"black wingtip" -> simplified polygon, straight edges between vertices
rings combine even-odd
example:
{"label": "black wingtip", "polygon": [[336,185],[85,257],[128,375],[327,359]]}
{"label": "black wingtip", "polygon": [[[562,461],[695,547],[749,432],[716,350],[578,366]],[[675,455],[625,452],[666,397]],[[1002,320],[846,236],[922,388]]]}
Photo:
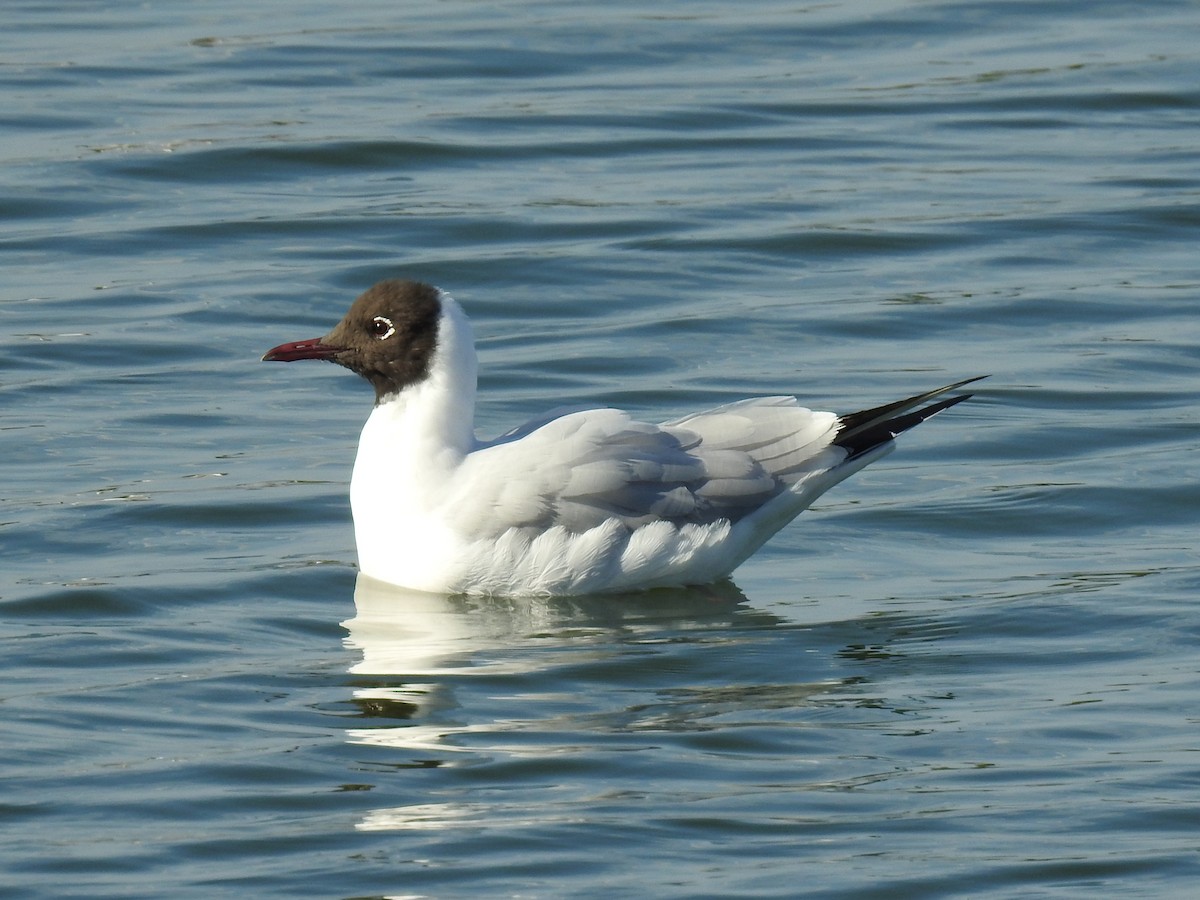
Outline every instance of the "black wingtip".
{"label": "black wingtip", "polygon": [[983,375],[966,379],[931,391],[878,407],[840,417],[841,429],[833,444],[845,448],[852,459],[887,443],[897,436],[937,414],[974,396],[968,393],[942,399],[925,406],[921,405],[943,394],[990,376]]}

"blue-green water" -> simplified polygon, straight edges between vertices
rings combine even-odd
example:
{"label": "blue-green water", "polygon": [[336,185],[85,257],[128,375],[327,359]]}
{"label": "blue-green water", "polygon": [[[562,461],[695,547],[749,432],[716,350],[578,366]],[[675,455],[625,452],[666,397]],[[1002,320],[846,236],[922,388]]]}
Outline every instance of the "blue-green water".
{"label": "blue-green water", "polygon": [[[1200,267],[1200,10],[1193,3],[1071,4],[1003,2],[689,3],[174,3],[11,3],[0,27],[0,266],[0,637],[0,875],[8,897],[1191,896],[1200,877],[1200,589],[1197,424]],[[751,394],[796,393],[815,407],[846,411],[988,371],[981,395],[906,436],[899,452],[831,492],[740,570],[733,588],[575,601],[484,601],[408,596],[357,583],[346,484],[370,389],[335,367],[259,365],[268,346],[325,332],[359,290],[388,275],[432,280],[460,298],[481,336],[481,433],[495,434],[551,406],[617,404],[658,420]]]}

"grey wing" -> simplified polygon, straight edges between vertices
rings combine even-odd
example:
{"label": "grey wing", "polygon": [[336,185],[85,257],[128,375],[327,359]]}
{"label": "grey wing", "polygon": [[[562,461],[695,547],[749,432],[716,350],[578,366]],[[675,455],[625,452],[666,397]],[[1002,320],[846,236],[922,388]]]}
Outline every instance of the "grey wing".
{"label": "grey wing", "polygon": [[557,525],[580,532],[615,517],[631,528],[657,519],[683,523],[707,523],[723,519],[738,521],[816,469],[822,471],[846,458],[846,452],[829,446],[838,426],[832,413],[815,413],[799,406],[793,398],[768,398],[741,402],[658,425],[635,421],[626,413],[605,409],[578,412],[519,429],[469,455],[455,497],[456,519],[474,521],[476,534],[495,534],[511,527],[545,528]]}
{"label": "grey wing", "polygon": [[847,454],[831,446],[842,426],[834,413],[816,411],[800,406],[797,399],[788,395],[744,400],[665,423],[661,427],[665,430],[683,429],[699,434],[701,441],[695,452],[705,455],[727,452],[748,456],[773,478],[788,487],[815,471],[823,471],[843,460]]}

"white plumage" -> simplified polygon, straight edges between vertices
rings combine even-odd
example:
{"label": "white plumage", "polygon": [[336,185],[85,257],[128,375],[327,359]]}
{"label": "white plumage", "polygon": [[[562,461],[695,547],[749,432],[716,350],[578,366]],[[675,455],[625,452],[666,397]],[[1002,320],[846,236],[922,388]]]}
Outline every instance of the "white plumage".
{"label": "white plumage", "polygon": [[351,497],[360,567],[364,574],[386,582],[429,592],[519,595],[570,595],[711,582],[728,575],[771,536],[830,487],[889,452],[894,434],[965,398],[955,397],[903,414],[958,384],[850,417],[808,410],[790,396],[745,400],[657,425],[637,421],[618,409],[594,409],[541,417],[489,443],[477,441],[473,431],[476,360],[470,325],[457,303],[442,291],[407,282],[384,282],[362,296],[327,338],[275,347],[264,359],[326,358],[359,372],[376,386],[377,403],[363,430],[351,482]]}

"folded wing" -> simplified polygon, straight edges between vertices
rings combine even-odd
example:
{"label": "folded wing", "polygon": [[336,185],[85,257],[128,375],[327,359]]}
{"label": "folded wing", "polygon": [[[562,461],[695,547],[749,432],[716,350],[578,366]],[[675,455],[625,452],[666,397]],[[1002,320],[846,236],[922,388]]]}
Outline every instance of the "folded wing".
{"label": "folded wing", "polygon": [[740,401],[657,425],[636,421],[629,414],[613,409],[582,410],[534,420],[468,455],[450,501],[456,521],[475,537],[493,537],[513,528],[542,531],[555,525],[577,534],[615,518],[631,529],[654,522],[709,524],[723,519],[733,524],[759,510],[782,493],[808,494],[804,504],[887,449],[895,436],[970,395],[935,400],[940,395],[978,379],[971,379],[873,409],[842,416],[803,408],[794,397],[770,397]]}
{"label": "folded wing", "polygon": [[787,396],[738,402],[659,425],[640,422],[620,410],[598,409],[576,412],[520,429],[472,453],[464,464],[460,484],[473,486],[469,493],[460,489],[453,498],[456,521],[475,521],[475,533],[482,537],[515,527],[542,529],[558,525],[572,532],[585,531],[615,517],[630,529],[656,521],[705,524],[724,519],[733,523],[757,509],[811,471],[839,463],[847,452],[830,448],[839,426],[835,414],[809,411]]}

